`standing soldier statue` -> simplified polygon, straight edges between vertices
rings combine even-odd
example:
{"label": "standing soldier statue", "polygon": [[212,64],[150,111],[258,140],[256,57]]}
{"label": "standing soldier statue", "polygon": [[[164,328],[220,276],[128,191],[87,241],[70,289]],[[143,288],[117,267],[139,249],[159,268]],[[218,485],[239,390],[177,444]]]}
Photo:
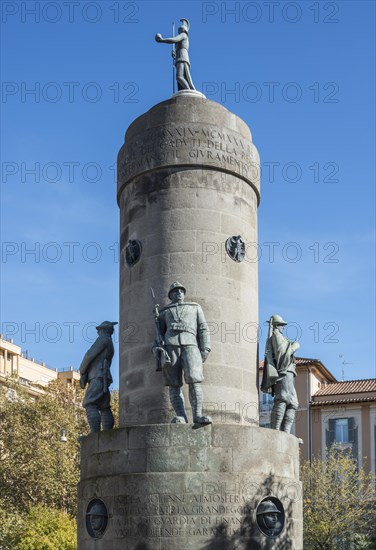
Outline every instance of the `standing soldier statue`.
{"label": "standing soldier statue", "polygon": [[176,415],[173,419],[173,423],[188,423],[185,410],[184,399],[181,388],[183,384],[183,373],[185,382],[189,385],[189,398],[192,410],[194,424],[211,424],[211,417],[202,415],[203,399],[203,393],[201,383],[203,379],[203,363],[207,358],[210,351],[210,339],[205,318],[201,306],[192,302],[184,302],[186,291],[185,287],[178,282],[173,282],[167,295],[172,302],[161,310],[158,317],[159,331],[159,336],[154,343],[153,350],[154,355],[158,358],[162,357],[162,372],[165,385],[169,387],[170,400]]}
{"label": "standing soldier statue", "polygon": [[109,387],[113,381],[110,370],[111,363],[114,353],[114,348],[111,336],[114,331],[114,326],[119,323],[106,321],[95,328],[98,332],[98,337],[94,343],[86,353],[80,366],[80,385],[83,389],[88,386],[83,402],[91,432],[99,432],[102,424],[102,430],[109,430],[113,428],[114,424],[114,418],[111,410],[110,401],[110,394]]}
{"label": "standing soldier statue", "polygon": [[282,333],[286,323],[280,315],[272,315],[269,321],[269,332],[266,344],[263,377],[261,388],[265,393],[270,392],[274,395],[274,403],[271,415],[271,428],[290,433],[292,425],[295,419],[296,410],[298,406],[298,401],[294,381],[296,374],[296,368],[294,354],[300,346],[297,341],[292,342],[285,337]]}
{"label": "standing soldier statue", "polygon": [[178,90],[190,89],[195,90],[191,77],[190,70],[190,63],[188,54],[189,44],[188,33],[190,26],[189,21],[183,18],[179,20],[183,23],[178,30],[179,34],[177,36],[169,38],[163,38],[160,32],[156,34],[155,39],[157,42],[171,44],[175,44],[175,50],[173,51],[173,55],[176,71],[176,78],[178,86]]}

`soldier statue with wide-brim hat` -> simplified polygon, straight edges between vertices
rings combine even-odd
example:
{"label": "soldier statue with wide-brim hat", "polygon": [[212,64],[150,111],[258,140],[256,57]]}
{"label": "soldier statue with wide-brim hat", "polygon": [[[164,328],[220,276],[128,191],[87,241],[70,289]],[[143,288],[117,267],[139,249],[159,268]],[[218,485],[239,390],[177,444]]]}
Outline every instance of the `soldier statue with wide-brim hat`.
{"label": "soldier statue with wide-brim hat", "polygon": [[266,393],[271,392],[274,397],[274,402],[271,414],[271,428],[284,431],[290,433],[295,418],[298,402],[294,381],[296,374],[296,368],[294,355],[300,344],[296,341],[292,342],[283,335],[283,330],[287,324],[280,315],[275,314],[270,317],[269,322],[269,332],[266,344],[263,377],[261,385],[261,389]]}
{"label": "soldier statue with wide-brim hat", "polygon": [[114,353],[114,348],[111,336],[114,331],[114,327],[118,322],[105,321],[96,327],[98,334],[97,339],[86,353],[80,365],[80,384],[82,388],[88,387],[83,402],[91,432],[97,432],[101,429],[106,430],[112,429],[114,424],[114,418],[111,409],[109,387],[113,381],[110,370],[111,363]]}
{"label": "soldier statue with wide-brim hat", "polygon": [[168,297],[172,302],[160,310],[158,319],[160,335],[163,347],[160,342],[154,342],[153,352],[157,357],[162,350],[170,359],[162,364],[162,372],[165,385],[169,387],[170,400],[176,416],[171,421],[177,423],[187,423],[188,421],[185,409],[184,398],[181,390],[184,380],[189,386],[189,398],[192,409],[193,420],[195,424],[208,424],[212,422],[211,417],[202,415],[203,401],[203,393],[201,383],[204,379],[203,372],[203,364],[207,358],[210,351],[210,338],[204,314],[200,305],[193,302],[184,302],[186,288],[176,280],[169,288]]}
{"label": "soldier statue with wide-brim hat", "polygon": [[190,73],[190,64],[188,52],[189,46],[188,32],[190,27],[188,19],[183,18],[179,20],[183,23],[178,30],[179,34],[174,37],[167,38],[163,38],[160,32],[156,34],[155,39],[157,42],[171,44],[175,44],[174,56],[174,62],[176,70],[176,78],[178,86],[178,90],[195,90]]}

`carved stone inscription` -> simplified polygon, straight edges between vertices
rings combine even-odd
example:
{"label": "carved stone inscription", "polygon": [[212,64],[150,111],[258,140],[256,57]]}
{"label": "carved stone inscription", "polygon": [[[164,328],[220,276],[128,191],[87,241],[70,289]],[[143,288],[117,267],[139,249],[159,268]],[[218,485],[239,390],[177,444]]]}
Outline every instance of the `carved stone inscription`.
{"label": "carved stone inscription", "polygon": [[170,165],[203,165],[234,172],[257,188],[259,187],[259,161],[257,153],[252,143],[236,132],[214,126],[197,123],[193,126],[179,126],[171,125],[152,128],[133,138],[126,141],[122,154],[122,181],[118,184],[123,185],[139,173],[158,167]]}
{"label": "carved stone inscription", "polygon": [[245,517],[253,515],[255,506],[250,504],[248,495],[224,494],[209,494],[209,495],[186,493],[185,494],[123,495],[116,497],[114,504],[113,519],[116,538],[146,536],[151,538],[156,537],[200,537],[211,536],[215,534],[219,526],[225,526],[228,535],[239,533],[242,529]]}

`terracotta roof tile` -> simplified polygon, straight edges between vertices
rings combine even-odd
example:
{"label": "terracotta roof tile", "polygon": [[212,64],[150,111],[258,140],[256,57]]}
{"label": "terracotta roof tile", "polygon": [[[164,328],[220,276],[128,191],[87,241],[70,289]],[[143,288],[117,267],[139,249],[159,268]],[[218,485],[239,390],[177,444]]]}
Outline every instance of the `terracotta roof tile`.
{"label": "terracotta roof tile", "polygon": [[321,387],[314,395],[314,397],[330,395],[335,395],[352,394],[370,392],[376,392],[376,378],[371,378],[373,379],[368,379],[345,381],[333,383],[330,383]]}
{"label": "terracotta roof tile", "polygon": [[[312,358],[295,357],[295,363],[298,367],[302,367],[312,365],[316,367],[320,371],[322,376],[324,376],[329,383],[333,383],[337,382],[335,377],[325,366],[320,360]],[[264,363],[262,359],[259,363],[259,368],[262,370]]]}
{"label": "terracotta roof tile", "polygon": [[344,403],[371,402],[376,401],[376,395],[374,396],[369,397],[349,398],[343,398],[328,400],[323,400],[311,402],[311,406],[313,407],[325,405],[335,405]]}
{"label": "terracotta roof tile", "polygon": [[321,362],[320,360],[311,358],[302,358],[296,357],[295,360],[296,365],[302,365],[311,364],[317,362]]}
{"label": "terracotta roof tile", "polygon": [[[298,365],[306,365],[314,363],[321,363],[321,361],[317,359],[309,358],[303,358],[295,357],[295,364]],[[259,366],[262,367],[263,367],[264,361],[265,360],[260,360],[259,362]]]}

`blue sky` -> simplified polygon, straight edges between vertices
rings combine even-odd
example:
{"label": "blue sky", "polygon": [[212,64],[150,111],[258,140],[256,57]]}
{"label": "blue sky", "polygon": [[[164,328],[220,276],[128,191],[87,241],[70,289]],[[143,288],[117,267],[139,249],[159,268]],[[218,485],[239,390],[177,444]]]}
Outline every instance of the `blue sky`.
{"label": "blue sky", "polygon": [[[1,330],[35,358],[57,368],[77,367],[95,335],[94,323],[118,318],[119,214],[116,202],[115,161],[129,123],[155,104],[170,97],[172,90],[170,47],[153,41],[157,32],[170,36],[172,22],[186,16],[190,21],[190,55],[195,87],[245,120],[250,127],[261,158],[261,202],[259,210],[259,290],[260,324],[276,311],[291,322],[287,335],[301,339],[300,356],[319,358],[339,380],[344,365],[346,379],[375,377],[375,251],[375,58],[375,3],[362,1],[316,2],[27,2],[2,1],[2,139],[1,230],[2,235]],[[265,342],[265,324],[261,324],[261,351]],[[118,357],[113,364],[116,386]]]}

